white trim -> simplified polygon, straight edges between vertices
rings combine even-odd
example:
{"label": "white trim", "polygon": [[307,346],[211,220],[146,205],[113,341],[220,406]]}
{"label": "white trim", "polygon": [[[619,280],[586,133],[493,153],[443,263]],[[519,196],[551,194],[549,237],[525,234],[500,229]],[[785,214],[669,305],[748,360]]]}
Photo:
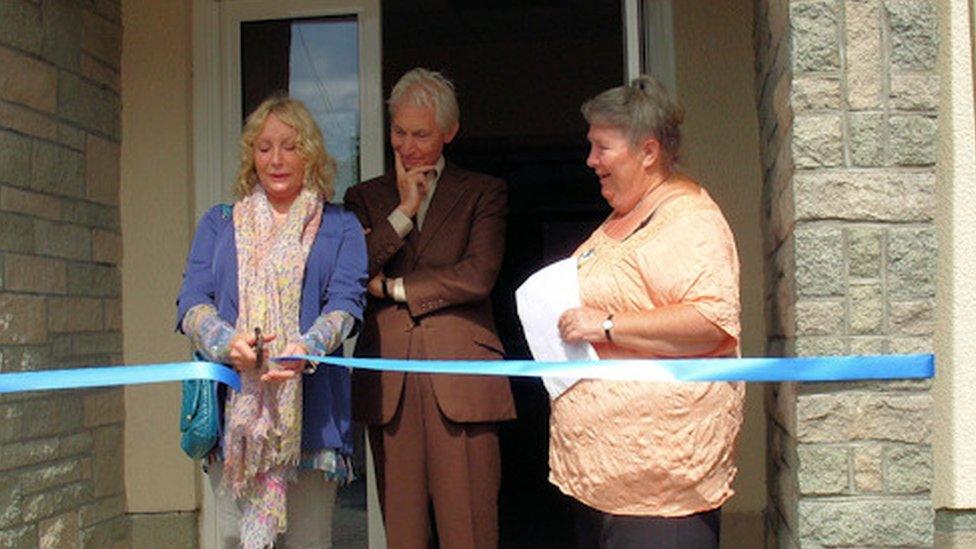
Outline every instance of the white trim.
{"label": "white trim", "polygon": [[971,450],[976,444],[976,431],[973,420],[976,408],[972,395],[976,384],[976,371],[972,367],[976,354],[976,341],[971,337],[976,324],[976,281],[971,274],[976,263],[971,250],[976,241],[976,207],[972,199],[973,182],[976,178],[976,117],[974,54],[975,49],[973,30],[976,24],[972,1],[951,0],[939,10],[939,52],[937,69],[934,73],[939,75],[938,96],[938,156],[936,164],[934,223],[937,241],[937,286],[934,310],[934,351],[938,359],[938,374],[932,382],[933,416],[932,449],[933,457],[932,504],[936,509],[961,510],[976,507],[976,454]]}
{"label": "white trim", "polygon": [[381,25],[379,0],[370,0],[367,6],[360,15],[361,32],[359,33],[360,45],[361,134],[361,172],[360,177],[364,180],[381,176],[385,170],[383,113],[384,103],[382,92]]}
{"label": "white trim", "polygon": [[202,183],[222,180],[222,161],[218,152],[221,146],[220,125],[221,115],[220,106],[219,49],[219,35],[218,28],[219,4],[211,0],[194,0],[192,6],[193,47],[192,54],[192,107],[194,199],[194,223],[209,206],[221,200],[220,186]]}
{"label": "white trim", "polygon": [[241,129],[240,52],[240,23],[244,21],[349,15],[356,15],[359,23],[361,141],[361,177],[365,179],[383,174],[384,163],[382,115],[380,8],[379,0],[241,0],[193,0],[193,73],[194,197],[196,218],[200,216],[214,203],[230,200],[230,190],[238,160],[238,138]]}
{"label": "white trim", "polygon": [[637,77],[641,72],[641,50],[640,45],[641,39],[640,0],[622,0],[624,53],[624,68],[625,84]]}
{"label": "white trim", "polygon": [[676,98],[678,94],[676,75],[672,0],[642,0],[642,25],[644,50],[643,55],[643,71],[657,78]]}

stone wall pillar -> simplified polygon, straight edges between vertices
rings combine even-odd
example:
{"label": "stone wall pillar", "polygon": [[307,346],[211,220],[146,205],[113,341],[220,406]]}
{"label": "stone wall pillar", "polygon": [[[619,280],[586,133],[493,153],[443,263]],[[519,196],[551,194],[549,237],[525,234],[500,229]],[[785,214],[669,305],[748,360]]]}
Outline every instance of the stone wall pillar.
{"label": "stone wall pillar", "polygon": [[[938,80],[936,72],[937,17],[930,0],[757,0],[755,33],[758,106],[764,177],[767,336],[769,355],[789,356],[931,352],[937,246],[933,227]],[[933,539],[931,428],[929,382],[876,383],[778,384],[767,389],[769,506],[767,512],[767,545],[774,547],[883,546],[931,546]]]}
{"label": "stone wall pillar", "polygon": [[[0,371],[7,372],[121,362],[121,245],[118,208],[120,133],[119,71],[121,44],[120,4],[118,0],[3,0],[0,4]],[[116,390],[22,393],[0,397],[0,547],[121,547],[127,544],[122,463],[123,392]]]}

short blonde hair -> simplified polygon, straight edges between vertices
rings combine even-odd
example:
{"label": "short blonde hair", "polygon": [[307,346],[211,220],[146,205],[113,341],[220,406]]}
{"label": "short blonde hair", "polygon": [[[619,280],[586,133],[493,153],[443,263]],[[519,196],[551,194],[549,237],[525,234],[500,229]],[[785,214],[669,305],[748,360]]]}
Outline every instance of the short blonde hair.
{"label": "short blonde hair", "polygon": [[411,70],[404,74],[393,87],[388,102],[390,117],[394,116],[396,108],[408,102],[419,107],[433,107],[435,114],[435,118],[441,130],[448,134],[459,121],[459,109],[456,97],[454,84],[441,73],[418,67]]}
{"label": "short blonde hair", "polygon": [[657,80],[650,76],[642,75],[633,80],[627,85],[606,90],[583,104],[580,110],[588,124],[614,127],[621,129],[625,133],[633,146],[639,146],[645,139],[654,138],[660,143],[667,168],[671,167],[678,162],[681,139],[680,128],[685,116],[684,109]]}
{"label": "short blonde hair", "polygon": [[255,167],[253,150],[254,142],[263,130],[269,115],[273,114],[280,120],[298,133],[297,147],[299,155],[306,161],[303,187],[314,190],[328,202],[334,195],[333,182],[336,172],[336,160],[328,154],[321,131],[308,110],[302,102],[282,94],[275,94],[262,102],[247,118],[241,137],[240,165],[234,188],[235,193],[239,199],[248,196],[259,182]]}

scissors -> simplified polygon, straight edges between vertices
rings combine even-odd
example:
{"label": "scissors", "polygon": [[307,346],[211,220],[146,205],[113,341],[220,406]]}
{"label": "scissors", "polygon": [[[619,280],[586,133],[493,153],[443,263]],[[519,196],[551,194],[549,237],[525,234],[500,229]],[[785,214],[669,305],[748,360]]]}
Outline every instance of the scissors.
{"label": "scissors", "polygon": [[255,337],[255,342],[254,349],[256,353],[256,368],[259,370],[263,368],[265,355],[264,341],[260,327],[255,327],[254,331]]}

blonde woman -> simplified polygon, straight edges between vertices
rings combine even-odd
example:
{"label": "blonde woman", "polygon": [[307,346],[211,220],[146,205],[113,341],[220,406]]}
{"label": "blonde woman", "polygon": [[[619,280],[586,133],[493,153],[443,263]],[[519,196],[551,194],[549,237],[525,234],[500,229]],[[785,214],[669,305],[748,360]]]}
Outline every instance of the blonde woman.
{"label": "blonde woman", "polygon": [[[298,354],[326,355],[340,352],[341,344],[361,322],[366,278],[366,252],[363,231],[355,217],[330,203],[335,163],[326,151],[322,135],[306,108],[296,100],[278,95],[263,102],[247,119],[241,139],[241,165],[235,187],[236,203],[212,207],[200,221],[189,255],[178,300],[177,326],[207,359],[228,364],[242,374],[241,392],[228,391],[224,405],[224,434],[209,460],[210,479],[217,492],[218,526],[222,547],[265,548],[281,540],[288,548],[331,547],[331,520],[336,486],[351,477],[350,395],[349,374],[345,369],[325,368],[313,369],[302,363],[276,364],[262,358]],[[261,341],[255,340],[255,327],[262,328]]]}

